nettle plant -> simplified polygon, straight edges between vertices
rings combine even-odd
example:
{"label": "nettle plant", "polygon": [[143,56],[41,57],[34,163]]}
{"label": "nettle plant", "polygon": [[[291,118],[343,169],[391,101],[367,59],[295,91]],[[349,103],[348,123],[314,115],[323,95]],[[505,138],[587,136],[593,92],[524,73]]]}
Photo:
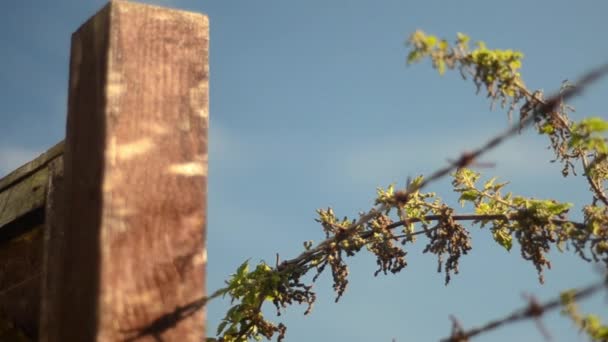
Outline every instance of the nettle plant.
{"label": "nettle plant", "polygon": [[[453,44],[418,30],[408,38],[409,53],[406,60],[410,65],[429,58],[434,68],[442,75],[448,70],[458,70],[464,79],[471,79],[479,92],[484,91],[490,100],[508,111],[509,119],[514,112],[520,113],[518,122],[476,150],[465,153],[445,167],[426,177],[421,176],[409,181],[405,188],[397,190],[393,185],[377,189],[374,208],[353,218],[339,218],[331,208],[317,210],[317,218],[327,238],[320,243],[304,242],[304,251],[297,257],[272,266],[262,262],[252,267],[245,261],[226,283],[226,287],[214,292],[207,300],[223,296],[231,299],[232,305],[217,329],[218,337],[207,340],[233,342],[276,337],[284,339],[287,327],[282,323],[276,324],[266,319],[262,312],[263,305],[273,303],[278,315],[290,305],[295,303],[308,305],[305,314],[309,314],[317,297],[311,286],[326,269],[331,272],[337,302],[347,289],[349,271],[346,258],[365,250],[375,255],[378,267],[374,275],[401,272],[407,265],[407,247],[421,239],[425,245],[424,253],[434,254],[438,261],[438,272],[444,272],[446,285],[458,270],[461,256],[471,251],[471,236],[464,224],[476,225],[489,231],[498,245],[508,250],[519,248],[522,258],[535,266],[541,284],[543,280],[543,271],[552,265],[546,255],[552,247],[562,251],[568,247],[584,260],[608,265],[608,201],[605,184],[608,179],[608,145],[604,134],[608,129],[608,122],[598,117],[589,117],[574,123],[567,115],[574,110],[564,102],[608,71],[606,66],[586,75],[576,84],[564,83],[556,95],[546,98],[541,91],[532,91],[526,88],[519,71],[522,65],[523,54],[517,51],[490,49],[481,41],[471,48],[469,37],[459,33]],[[482,182],[480,173],[469,169],[479,156],[527,127],[532,125],[537,133],[547,137],[556,161],[563,164],[562,173],[564,177],[581,172],[588,182],[593,201],[582,208],[584,222],[573,222],[567,217],[574,204],[525,197],[506,192],[507,183],[491,178]],[[603,281],[588,288],[566,291],[553,301],[540,304],[532,298],[527,306],[501,319],[472,330],[464,330],[454,317],[451,335],[444,341],[467,341],[475,335],[513,321],[539,317],[547,310],[560,307],[592,340],[601,341],[608,339],[608,328],[598,316],[581,314],[577,309],[576,300],[604,288],[607,283]],[[472,213],[460,214],[434,193],[421,191],[430,183],[444,176],[452,176],[453,191],[459,193],[460,204],[468,204],[474,209]],[[308,282],[301,280],[311,274]]]}

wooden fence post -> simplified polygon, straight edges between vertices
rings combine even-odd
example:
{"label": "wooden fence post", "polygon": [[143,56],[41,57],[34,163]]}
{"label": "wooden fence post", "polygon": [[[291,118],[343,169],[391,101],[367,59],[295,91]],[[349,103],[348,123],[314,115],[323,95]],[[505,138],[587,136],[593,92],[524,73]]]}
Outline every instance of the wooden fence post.
{"label": "wooden fence post", "polygon": [[50,264],[61,262],[58,286],[44,286],[60,305],[48,305],[42,315],[51,315],[54,327],[48,331],[47,341],[154,341],[156,337],[166,341],[202,341],[205,335],[204,327],[205,313],[201,310],[162,331],[155,337],[140,330],[164,315],[205,295],[207,155],[208,101],[208,19],[204,15],[121,1],[112,1],[72,35],[67,130],[64,159],[64,202],[62,250]]}

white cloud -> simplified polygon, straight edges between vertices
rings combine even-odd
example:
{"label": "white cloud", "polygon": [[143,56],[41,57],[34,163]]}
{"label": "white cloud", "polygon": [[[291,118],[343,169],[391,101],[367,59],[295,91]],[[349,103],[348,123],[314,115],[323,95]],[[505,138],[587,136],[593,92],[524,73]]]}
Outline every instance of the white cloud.
{"label": "white cloud", "polygon": [[234,168],[239,166],[246,162],[247,155],[243,153],[244,147],[242,140],[233,132],[212,120],[210,126],[209,133],[208,146],[210,161],[210,166],[215,167],[211,163],[215,163],[224,167],[230,168]]}
{"label": "white cloud", "polygon": [[[481,146],[487,140],[480,136],[457,134],[433,134],[423,139],[419,133],[412,136],[392,136],[372,141],[361,141],[357,144],[345,146],[333,156],[343,156],[331,162],[340,177],[345,177],[356,186],[376,186],[393,182],[404,183],[407,176],[415,176],[428,173],[446,165],[449,159],[456,159],[464,152]],[[480,158],[480,162],[496,164],[492,169],[492,174],[511,179],[518,178],[542,176],[546,171],[547,162],[552,159],[552,154],[544,148],[548,145],[541,140],[522,134],[506,141]]]}

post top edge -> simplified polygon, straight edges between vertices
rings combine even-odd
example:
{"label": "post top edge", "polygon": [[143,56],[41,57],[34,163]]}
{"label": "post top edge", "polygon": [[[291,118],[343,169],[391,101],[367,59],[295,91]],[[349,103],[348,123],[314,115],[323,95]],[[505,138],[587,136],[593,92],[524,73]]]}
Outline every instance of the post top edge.
{"label": "post top edge", "polygon": [[107,4],[103,7],[110,6],[118,6],[133,7],[133,8],[137,7],[151,9],[155,9],[164,11],[171,12],[182,15],[197,17],[201,17],[203,20],[208,21],[208,17],[205,13],[185,10],[176,8],[168,7],[163,6],[155,4],[150,4],[139,1],[127,0],[109,0]]}

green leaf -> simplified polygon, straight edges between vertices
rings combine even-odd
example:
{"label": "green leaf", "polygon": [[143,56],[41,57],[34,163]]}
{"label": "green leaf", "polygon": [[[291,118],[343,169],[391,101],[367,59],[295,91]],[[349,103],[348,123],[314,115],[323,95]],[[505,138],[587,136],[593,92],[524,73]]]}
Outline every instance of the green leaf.
{"label": "green leaf", "polygon": [[415,225],[413,223],[409,223],[407,226],[407,233],[412,234],[415,232]]}
{"label": "green leaf", "polygon": [[608,122],[599,117],[592,117],[584,119],[579,123],[585,126],[586,126],[589,132],[603,132],[607,130],[608,130]]}
{"label": "green leaf", "polygon": [[594,220],[594,221],[591,222],[591,230],[594,235],[598,236],[600,235],[602,226],[601,226],[600,222]]}
{"label": "green leaf", "polygon": [[496,242],[503,247],[508,251],[510,251],[512,247],[512,237],[510,233],[504,229],[496,229],[493,233],[493,237]]}
{"label": "green leaf", "polygon": [[424,56],[422,52],[418,50],[412,50],[408,55],[407,60],[407,64],[412,64],[419,61],[423,56]]}
{"label": "green leaf", "polygon": [[457,39],[459,43],[463,43],[465,44],[469,42],[470,38],[470,37],[462,33],[458,32],[457,33]]}
{"label": "green leaf", "polygon": [[464,206],[464,202],[467,201],[473,202],[473,201],[477,200],[477,199],[479,195],[478,191],[474,190],[469,190],[461,193],[461,195],[459,198],[459,203]]}
{"label": "green leaf", "polygon": [[544,124],[540,127],[540,133],[545,134],[552,134],[555,130],[554,126],[548,122]]}
{"label": "green leaf", "polygon": [[446,64],[444,60],[443,59],[439,59],[437,62],[437,68],[440,75],[443,76],[445,72],[446,68]]}
{"label": "green leaf", "polygon": [[597,330],[601,325],[601,321],[599,317],[597,315],[589,314],[585,319],[585,323],[586,327],[590,330]]}
{"label": "green leaf", "polygon": [[484,189],[487,190],[492,188],[497,178],[495,176],[484,183]]}
{"label": "green leaf", "polygon": [[580,135],[576,133],[573,133],[568,143],[568,146],[571,148],[575,148],[580,146],[583,140],[583,136]]}
{"label": "green leaf", "polygon": [[413,186],[418,187],[423,182],[424,178],[421,174],[420,176],[418,176],[413,180],[411,181],[410,185]]}
{"label": "green leaf", "polygon": [[491,206],[487,203],[480,203],[475,209],[475,213],[481,215],[483,215],[491,213]]}
{"label": "green leaf", "polygon": [[216,335],[221,335],[225,328],[228,323],[229,322],[224,320],[219,324],[217,328]]}
{"label": "green leaf", "polygon": [[520,68],[521,68],[522,64],[520,60],[514,60],[510,62],[509,61],[509,66],[512,70],[516,70]]}
{"label": "green leaf", "polygon": [[249,272],[249,264],[248,266],[249,259],[242,264],[241,264],[237,270],[236,275],[237,277],[242,278],[248,274]]}
{"label": "green leaf", "polygon": [[603,326],[599,328],[598,329],[594,335],[594,338],[600,341],[606,341],[608,338],[608,326]]}
{"label": "green leaf", "polygon": [[604,139],[600,137],[593,137],[591,138],[590,138],[587,144],[587,148],[598,152],[602,154],[604,154],[608,153],[608,147]]}
{"label": "green leaf", "polygon": [[547,201],[546,206],[550,213],[554,215],[559,215],[564,213],[568,211],[573,205],[573,203],[559,203],[551,201]]}

